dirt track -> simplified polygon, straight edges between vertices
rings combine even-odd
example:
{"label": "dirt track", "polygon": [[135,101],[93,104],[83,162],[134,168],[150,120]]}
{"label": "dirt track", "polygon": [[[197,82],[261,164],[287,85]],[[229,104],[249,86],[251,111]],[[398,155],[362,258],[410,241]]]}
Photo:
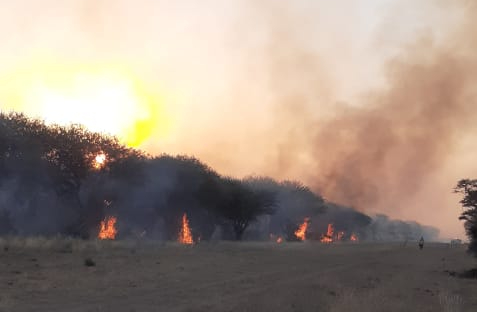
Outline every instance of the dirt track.
{"label": "dirt track", "polygon": [[[222,311],[477,311],[477,281],[450,276],[447,271],[462,271],[476,265],[476,261],[467,255],[463,246],[453,247],[443,244],[428,244],[421,252],[413,242],[404,247],[399,244],[346,244],[324,245],[317,243],[216,243],[189,247],[172,244],[61,241],[5,241],[1,241],[0,311]],[[96,265],[88,268],[84,263],[85,258],[91,258]]]}

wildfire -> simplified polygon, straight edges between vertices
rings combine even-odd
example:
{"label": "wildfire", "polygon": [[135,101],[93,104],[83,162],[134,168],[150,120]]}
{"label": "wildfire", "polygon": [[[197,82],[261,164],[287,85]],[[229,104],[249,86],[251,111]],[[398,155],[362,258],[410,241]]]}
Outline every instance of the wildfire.
{"label": "wildfire", "polygon": [[331,222],[329,225],[328,223],[327,231],[326,235],[323,235],[320,241],[323,243],[332,243],[333,241],[333,236],[334,230],[333,225]]}
{"label": "wildfire", "polygon": [[359,241],[358,236],[354,233],[352,233],[350,237],[350,241],[356,242]]}
{"label": "wildfire", "polygon": [[305,218],[304,221],[294,233],[297,238],[302,241],[304,241],[306,238],[306,233],[308,226],[309,218]]}
{"label": "wildfire", "polygon": [[98,238],[102,240],[107,239],[114,240],[116,236],[117,232],[115,225],[117,221],[117,217],[108,217],[103,221],[101,221],[100,230],[99,235],[98,233]]}
{"label": "wildfire", "polygon": [[93,165],[95,169],[100,169],[105,165],[106,159],[106,155],[103,153],[99,153],[95,158]]}
{"label": "wildfire", "polygon": [[178,241],[182,244],[190,245],[193,244],[193,239],[190,227],[189,226],[189,222],[187,218],[187,214],[186,216],[185,212],[182,218],[182,224],[181,229],[179,233],[179,236]]}

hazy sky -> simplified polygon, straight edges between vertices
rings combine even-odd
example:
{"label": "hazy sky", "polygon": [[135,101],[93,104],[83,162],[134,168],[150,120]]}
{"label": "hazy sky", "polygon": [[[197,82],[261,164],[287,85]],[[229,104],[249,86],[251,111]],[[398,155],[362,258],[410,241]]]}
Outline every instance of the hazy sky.
{"label": "hazy sky", "polygon": [[193,154],[222,173],[238,176],[253,174],[301,180],[330,199],[350,205],[367,212],[378,212],[439,227],[443,237],[462,236],[462,224],[457,219],[460,212],[458,197],[450,192],[458,179],[477,176],[475,118],[477,114],[475,36],[476,22],[472,15],[477,9],[472,1],[416,0],[338,0],[248,1],[72,0],[68,1],[0,0],[0,108],[21,110],[52,122],[65,123],[73,122],[84,123],[92,129],[117,134],[130,144],[144,148],[150,153]]}

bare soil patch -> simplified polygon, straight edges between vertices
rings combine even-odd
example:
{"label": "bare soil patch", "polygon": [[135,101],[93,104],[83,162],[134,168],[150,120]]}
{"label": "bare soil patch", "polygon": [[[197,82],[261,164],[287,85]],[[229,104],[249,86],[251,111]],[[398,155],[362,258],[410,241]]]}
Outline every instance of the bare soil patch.
{"label": "bare soil patch", "polygon": [[[115,311],[314,311],[477,311],[477,280],[448,275],[450,271],[461,272],[475,267],[476,261],[466,254],[464,246],[452,247],[446,244],[426,244],[423,250],[419,250],[417,244],[373,244],[369,243],[325,245],[311,242],[297,243],[204,243],[193,246],[185,246],[173,243],[137,242],[80,241],[64,239],[24,239],[13,238],[0,240],[0,311],[82,311]],[[91,260],[94,265],[86,265],[85,259]]]}

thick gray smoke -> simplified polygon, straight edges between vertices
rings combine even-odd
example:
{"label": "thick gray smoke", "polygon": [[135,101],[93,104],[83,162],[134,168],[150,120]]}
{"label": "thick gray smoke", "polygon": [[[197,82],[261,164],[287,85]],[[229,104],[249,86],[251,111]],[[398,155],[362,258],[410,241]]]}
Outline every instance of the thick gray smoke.
{"label": "thick gray smoke", "polygon": [[[473,1],[457,1],[450,7],[457,8],[462,12],[460,23],[445,36],[429,33],[418,35],[416,41],[403,46],[400,53],[387,62],[384,86],[348,103],[334,103],[330,109],[329,87],[326,83],[327,64],[320,63],[320,56],[314,52],[311,43],[300,40],[299,27],[295,28],[297,21],[279,18],[287,13],[281,10],[276,20],[272,18],[272,29],[269,70],[275,106],[276,132],[279,142],[275,147],[277,152],[266,167],[268,173],[277,176],[297,175],[328,199],[368,212],[381,212],[407,218],[429,219],[444,224],[448,218],[440,219],[433,213],[448,208],[438,207],[439,203],[432,200],[436,192],[446,197],[455,181],[454,175],[447,173],[447,164],[455,158],[460,143],[475,134],[475,120],[477,116],[477,58],[474,52],[477,47],[477,41],[473,33],[476,28],[475,17],[476,7]],[[439,179],[450,176],[444,188],[436,184],[434,191],[428,185],[436,182],[434,178],[439,172]],[[316,116],[318,106],[323,113]],[[424,188],[426,193],[418,195]],[[292,27],[286,27],[288,21]],[[428,2],[433,6],[439,4]]]}
{"label": "thick gray smoke", "polygon": [[405,222],[398,220],[390,220],[386,215],[376,215],[371,223],[366,228],[364,232],[365,237],[370,241],[399,241],[401,242],[411,240],[418,240],[422,237],[427,241],[433,241],[438,237],[439,231],[435,228],[427,226],[423,226],[415,222]]}
{"label": "thick gray smoke", "polygon": [[399,220],[393,220],[384,215],[369,216],[352,208],[324,201],[321,196],[313,192],[307,187],[299,182],[287,181],[279,182],[269,178],[248,177],[244,182],[255,189],[273,191],[276,195],[277,200],[276,211],[271,215],[260,218],[247,232],[245,238],[267,240],[271,234],[273,238],[281,237],[293,240],[294,232],[301,223],[308,219],[307,238],[318,241],[327,231],[328,225],[332,224],[335,234],[342,231],[344,240],[348,240],[351,234],[357,234],[362,241],[393,241],[418,240],[422,235],[427,240],[438,240],[439,230],[433,227],[420,225],[416,222],[410,222]]}
{"label": "thick gray smoke", "polygon": [[391,210],[396,209],[419,189],[429,176],[445,162],[463,130],[469,128],[477,114],[476,104],[473,92],[476,80],[475,73],[475,59],[468,59],[433,47],[432,43],[423,43],[415,46],[418,51],[429,51],[423,56],[415,56],[412,51],[410,56],[396,61],[390,65],[390,89],[384,93],[376,95],[370,100],[374,103],[362,108],[350,109],[337,118],[320,125],[314,137],[318,167],[320,174],[317,178],[317,186],[329,197],[363,209],[388,205],[385,209]]}

